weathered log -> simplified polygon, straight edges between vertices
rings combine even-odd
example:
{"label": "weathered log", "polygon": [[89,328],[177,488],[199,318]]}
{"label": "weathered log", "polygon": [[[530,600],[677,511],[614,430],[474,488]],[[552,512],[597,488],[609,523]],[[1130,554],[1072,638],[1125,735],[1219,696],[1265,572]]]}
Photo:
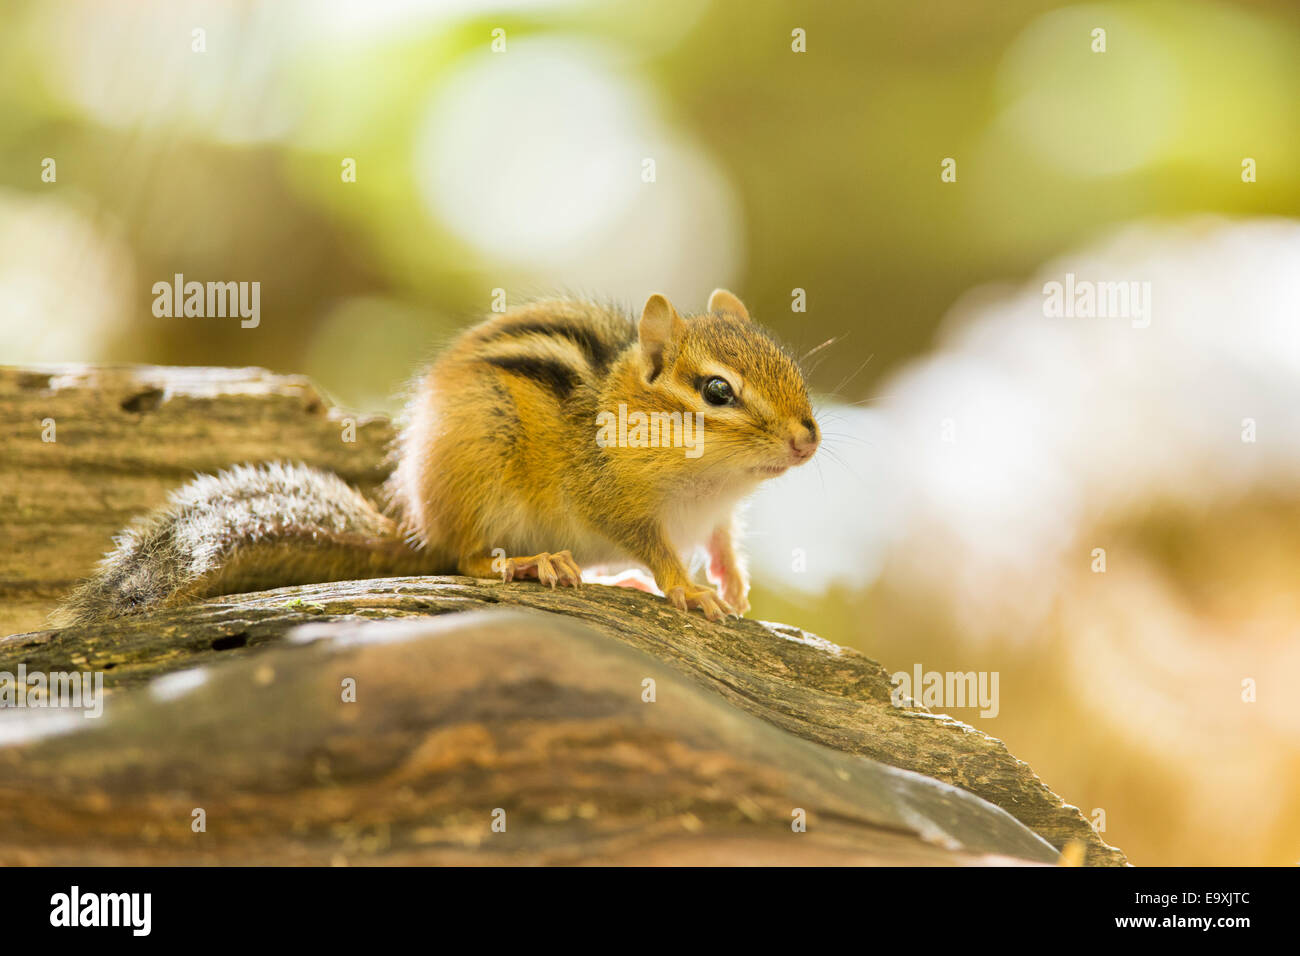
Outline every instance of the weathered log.
{"label": "weathered log", "polygon": [[[961,790],[810,743],[731,706],[699,681],[569,618],[498,609],[437,619],[313,625],[299,631],[297,646],[264,646],[224,665],[186,671],[153,689],[114,695],[101,725],[0,750],[0,863],[515,863],[620,862],[951,863],[1052,861],[1055,850],[1005,813]],[[346,681],[355,688],[356,702],[343,699]],[[201,809],[203,831],[191,828]]]}
{"label": "weathered log", "polygon": [[[16,635],[0,640],[0,671],[15,672],[20,662],[33,672],[104,671],[110,696],[173,672],[226,659],[256,656],[286,644],[296,625],[423,618],[507,606],[547,612],[558,620],[581,621],[612,646],[632,647],[717,700],[800,739],[823,745],[831,752],[864,756],[879,764],[913,771],[966,790],[1003,809],[1058,849],[1075,840],[1086,845],[1090,864],[1123,864],[1122,854],[1102,842],[1076,808],[1067,806],[997,740],[962,723],[915,706],[893,706],[890,677],[881,666],[862,655],[788,626],[745,621],[714,624],[671,608],[662,598],[627,589],[588,585],[579,590],[549,590],[534,583],[505,583],[456,577],[418,577],[314,585],[215,599],[198,605],[122,619],[107,625]],[[230,719],[252,720],[236,698],[227,712]],[[436,676],[430,674],[429,693],[445,693]],[[486,656],[484,680],[490,682],[492,659]]]}
{"label": "weathered log", "polygon": [[[1057,848],[1080,843],[1089,864],[1122,865],[1125,858],[995,739],[948,717],[890,703],[891,680],[879,663],[792,627],[748,621],[714,625],[640,592],[589,585],[577,592],[454,577],[423,577],[322,584],[225,598],[86,628],[31,632],[0,639],[0,671],[104,671],[110,694],[104,726],[1,748],[0,820],[0,862],[69,861],[311,861],[372,855],[386,862],[516,861],[964,862],[989,854],[1048,859],[1024,827]],[[381,419],[358,423],[356,444],[340,441],[341,413],[328,409],[307,382],[247,370],[0,370],[6,454],[0,472],[0,532],[16,545],[0,550],[0,596],[27,624],[90,566],[112,532],[194,472],[271,457],[300,459],[338,472],[365,490],[379,483],[390,426]],[[359,622],[415,629],[406,650],[346,650]],[[210,681],[175,707],[154,699],[150,681],[198,667],[211,669]],[[379,693],[337,711],[339,661],[346,660]],[[226,843],[189,834],[189,810],[201,806],[214,818],[241,820]],[[525,824],[509,841],[494,841],[483,804]],[[35,715],[0,712],[0,735],[40,731]],[[409,785],[392,782],[414,760],[448,766]],[[788,841],[794,806],[821,822],[799,842]],[[485,623],[461,612],[514,607],[532,612]],[[723,784],[697,772],[712,759],[736,771]],[[658,703],[641,703],[643,678],[659,682]],[[57,420],[57,442],[40,442],[43,418]],[[283,694],[268,696],[257,689],[268,673]],[[610,704],[607,710],[584,710],[594,695]],[[639,765],[680,770],[646,777]],[[1023,826],[1004,820],[980,800],[1001,808]],[[314,650],[302,637],[326,637]],[[100,831],[121,837],[99,845]]]}
{"label": "weathered log", "polygon": [[303,462],[334,472],[364,492],[372,493],[385,477],[384,457],[394,429],[384,417],[350,416],[330,406],[306,377],[275,375],[259,369],[67,366],[0,368],[0,633],[39,628],[70,586],[83,577],[110,546],[113,535],[136,516],[163,503],[168,492],[197,474],[270,458]]}

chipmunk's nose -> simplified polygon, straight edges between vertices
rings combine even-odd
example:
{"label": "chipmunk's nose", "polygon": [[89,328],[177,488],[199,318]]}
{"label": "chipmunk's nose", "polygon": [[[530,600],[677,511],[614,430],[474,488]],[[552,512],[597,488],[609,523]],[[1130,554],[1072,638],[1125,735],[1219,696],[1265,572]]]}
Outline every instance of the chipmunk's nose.
{"label": "chipmunk's nose", "polygon": [[816,423],[810,418],[806,418],[794,429],[794,433],[789,440],[789,446],[793,455],[797,461],[801,463],[811,458],[818,446],[820,439]]}

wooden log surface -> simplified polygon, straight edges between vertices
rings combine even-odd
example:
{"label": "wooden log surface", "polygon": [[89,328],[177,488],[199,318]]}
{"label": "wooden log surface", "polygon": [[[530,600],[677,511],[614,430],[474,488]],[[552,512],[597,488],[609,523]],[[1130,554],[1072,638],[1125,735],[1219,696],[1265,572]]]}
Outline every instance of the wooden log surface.
{"label": "wooden log surface", "polygon": [[[813,744],[737,708],[675,669],[570,618],[494,608],[486,611],[361,624],[354,620],[299,629],[294,644],[236,653],[228,664],[178,672],[168,681],[110,698],[101,723],[72,715],[92,727],[0,749],[0,863],[445,863],[694,862],[971,863],[994,857],[1050,863],[1056,851],[1009,815],[959,789]],[[202,833],[191,829],[196,808],[205,814]],[[343,699],[346,681],[354,682],[356,701]]]}
{"label": "wooden log surface", "polygon": [[[1048,861],[1069,842],[1084,846],[1089,865],[1123,865],[1124,857],[995,739],[949,717],[890,703],[891,680],[880,663],[793,627],[749,621],[713,624],[640,592],[589,585],[577,592],[456,577],[420,577],[323,584],[223,598],[89,628],[34,630],[0,639],[0,672],[101,671],[108,689],[104,721],[68,728],[67,712],[0,711],[0,862],[233,862],[985,862],[991,858]],[[342,441],[347,416],[329,407],[308,382],[249,369],[0,369],[4,455],[0,467],[0,618],[36,628],[61,592],[90,568],[113,532],[194,473],[275,456],[327,467],[367,491],[380,482],[391,426],[381,418],[357,422],[355,443]],[[346,672],[357,680],[358,703],[340,703],[339,682]],[[206,834],[192,834],[189,815],[201,806],[213,822]],[[793,809],[808,811],[809,831],[790,837]],[[489,816],[498,807],[510,822],[504,835],[492,831]],[[654,704],[641,700],[648,676],[658,688]],[[46,419],[56,422],[56,441],[41,441]],[[205,683],[171,699],[196,673]]]}
{"label": "wooden log surface", "polygon": [[335,409],[305,377],[272,375],[260,369],[132,366],[116,367],[46,366],[0,369],[0,634],[40,627],[68,588],[86,575],[131,518],[164,502],[167,492],[200,473],[270,458],[299,461],[335,472],[362,491],[372,493],[385,476],[384,458],[394,430],[386,418],[352,416]]}

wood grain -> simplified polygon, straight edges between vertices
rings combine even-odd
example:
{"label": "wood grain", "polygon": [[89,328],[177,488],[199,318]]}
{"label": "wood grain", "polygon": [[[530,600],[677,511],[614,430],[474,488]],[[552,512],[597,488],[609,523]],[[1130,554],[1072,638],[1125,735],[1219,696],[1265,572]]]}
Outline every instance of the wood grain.
{"label": "wood grain", "polygon": [[[962,863],[1050,859],[1066,844],[1082,845],[1090,865],[1124,865],[1126,859],[996,738],[915,705],[893,706],[890,677],[878,662],[791,626],[750,621],[712,624],[635,590],[588,585],[577,591],[459,577],[412,577],[313,585],[228,597],[82,629],[32,630],[0,639],[0,671],[102,671],[109,692],[105,720],[55,736],[34,712],[1,710],[0,758],[0,862],[641,862]],[[391,425],[379,419],[358,422],[355,443],[341,441],[346,415],[330,407],[307,381],[249,369],[0,369],[4,458],[0,463],[0,619],[36,629],[61,592],[89,569],[113,532],[193,473],[275,457],[329,468],[366,491],[380,483]],[[157,689],[198,668],[206,682],[178,700],[161,700]],[[340,705],[338,687],[347,672],[365,689],[355,705]],[[498,806],[517,824],[498,839],[485,815]],[[201,805],[214,823],[205,835],[190,832],[190,811]],[[791,833],[793,807],[809,811],[808,833]],[[659,686],[655,704],[640,699],[647,676]],[[57,442],[40,441],[46,418],[56,421]]]}

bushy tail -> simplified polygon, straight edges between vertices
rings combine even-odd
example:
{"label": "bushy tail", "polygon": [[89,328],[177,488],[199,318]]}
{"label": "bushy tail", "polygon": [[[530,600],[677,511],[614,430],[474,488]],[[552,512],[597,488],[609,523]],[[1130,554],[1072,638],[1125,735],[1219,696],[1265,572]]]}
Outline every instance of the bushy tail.
{"label": "bushy tail", "polygon": [[107,554],[91,578],[77,587],[50,620],[56,626],[94,622],[159,607],[188,603],[203,597],[319,582],[437,571],[428,555],[410,548],[401,538],[393,521],[337,476],[298,464],[271,463],[254,466],[237,466],[214,476],[204,475],[172,493],[166,505],[136,520],[115,538],[115,548]]}

